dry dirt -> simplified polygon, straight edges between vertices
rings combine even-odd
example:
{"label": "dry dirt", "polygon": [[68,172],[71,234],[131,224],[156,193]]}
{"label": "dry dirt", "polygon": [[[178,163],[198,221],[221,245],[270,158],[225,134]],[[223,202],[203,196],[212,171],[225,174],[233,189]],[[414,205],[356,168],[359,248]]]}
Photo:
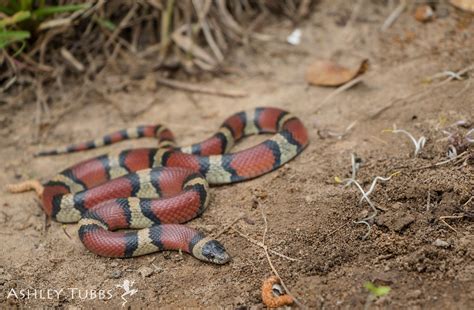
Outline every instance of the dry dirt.
{"label": "dry dirt", "polygon": [[[239,217],[244,217],[232,227],[260,241],[265,227],[256,200],[261,201],[268,221],[267,243],[270,249],[297,259],[292,261],[271,254],[274,265],[294,295],[309,308],[363,308],[369,295],[363,284],[367,281],[391,287],[389,294],[373,302],[371,308],[402,308],[472,309],[474,305],[474,227],[472,219],[474,189],[472,147],[466,150],[472,157],[435,167],[424,167],[445,160],[449,143],[443,129],[464,134],[469,129],[447,126],[459,120],[474,120],[474,85],[472,76],[438,85],[445,77],[426,83],[426,78],[447,70],[458,71],[474,63],[474,18],[445,4],[437,6],[438,19],[426,24],[418,23],[410,13],[405,13],[383,34],[379,28],[392,10],[383,5],[368,3],[354,16],[346,1],[318,3],[313,15],[301,25],[303,36],[300,46],[291,46],[282,41],[294,28],[288,21],[277,22],[263,30],[277,38],[269,42],[254,42],[233,52],[230,57],[235,73],[216,77],[202,77],[196,80],[210,88],[246,90],[248,97],[236,99],[184,92],[154,85],[152,76],[130,82],[126,75],[108,76],[95,84],[102,91],[83,94],[84,98],[66,108],[62,104],[51,102],[52,113],[67,112],[36,140],[34,120],[35,104],[18,101],[12,106],[1,106],[1,185],[31,178],[46,180],[57,172],[81,160],[108,151],[155,144],[151,141],[132,141],[93,151],[54,157],[32,158],[35,151],[100,136],[113,130],[134,125],[160,122],[172,127],[182,146],[210,136],[227,116],[243,109],[266,105],[285,108],[301,118],[309,130],[311,144],[300,156],[277,171],[248,182],[213,188],[210,206],[202,217],[189,224],[209,234],[215,234]],[[233,257],[233,262],[224,266],[205,264],[183,253],[159,253],[132,259],[111,259],[99,257],[87,251],[78,240],[76,225],[47,224],[38,200],[33,193],[15,195],[0,192],[0,304],[4,306],[36,307],[45,306],[70,309],[97,307],[121,307],[121,289],[115,286],[126,280],[135,281],[136,294],[126,297],[131,308],[149,307],[224,306],[231,308],[261,307],[260,289],[262,281],[272,273],[263,250],[229,229],[219,237]],[[329,99],[334,89],[307,86],[304,80],[305,68],[317,58],[329,58],[348,64],[367,57],[372,65],[362,83]],[[373,178],[400,172],[389,181],[379,183],[370,198],[381,209],[372,224],[368,240],[361,239],[368,227],[353,222],[372,212],[366,203],[359,205],[360,194],[355,187],[343,187],[334,181],[335,175],[342,178],[350,176],[351,153],[356,153],[363,161],[357,180],[367,189]],[[59,298],[6,298],[11,289],[64,289]],[[382,132],[394,124],[428,140],[417,158],[413,158],[413,146],[406,136]],[[72,298],[67,288],[86,290],[112,290],[113,297],[109,300]],[[342,139],[327,137],[325,130],[342,131],[355,120],[355,127]],[[241,149],[263,139],[257,137],[243,142]],[[65,88],[73,94],[79,90],[72,84]],[[454,218],[441,221],[440,216],[465,215]]]}

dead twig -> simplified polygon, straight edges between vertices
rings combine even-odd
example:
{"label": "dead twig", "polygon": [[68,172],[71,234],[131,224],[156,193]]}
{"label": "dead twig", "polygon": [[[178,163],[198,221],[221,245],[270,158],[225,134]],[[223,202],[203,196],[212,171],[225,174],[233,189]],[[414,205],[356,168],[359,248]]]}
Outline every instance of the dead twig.
{"label": "dead twig", "polygon": [[335,137],[333,138],[341,139],[348,135],[350,131],[357,123],[357,121],[354,121],[348,125],[344,130],[343,132],[337,132],[329,130],[322,129],[317,131],[318,135],[323,139],[330,137]]}
{"label": "dead twig", "polygon": [[328,102],[334,97],[343,92],[349,89],[359,83],[364,79],[364,76],[360,76],[348,82],[334,90],[334,91],[327,96],[321,101],[321,105],[318,107],[318,111],[320,109]]}
{"label": "dead twig", "polygon": [[445,219],[455,219],[464,218],[464,214],[460,215],[444,216],[439,217],[439,220],[452,230],[457,233],[460,233],[457,230],[446,222]]}
{"label": "dead twig", "polygon": [[454,79],[460,79],[462,80],[461,76],[472,70],[474,70],[474,65],[470,65],[464,68],[457,72],[454,72],[446,71],[451,73],[452,74],[448,74],[448,78],[435,85],[437,86],[440,86],[445,84],[453,80]]}
{"label": "dead twig", "polygon": [[[443,216],[439,217],[439,220],[448,227],[455,232],[458,233],[458,232],[455,228],[448,224],[445,220],[448,219],[457,219],[468,218],[472,218],[474,217],[474,213],[473,215],[472,212],[468,212],[466,213],[462,213],[458,215]],[[462,206],[463,208],[467,206],[474,198],[474,196],[471,196]]]}
{"label": "dead twig", "polygon": [[105,43],[104,46],[108,47],[109,46],[113,43],[123,29],[124,28],[128,25],[130,21],[133,17],[134,16],[136,11],[139,7],[138,2],[133,2],[132,6],[125,17],[121,20],[119,24],[114,30],[108,39]]}
{"label": "dead twig", "polygon": [[3,218],[3,219],[1,223],[5,223],[9,221],[10,217],[5,211],[0,210],[0,214],[2,214]]}
{"label": "dead twig", "polygon": [[[260,242],[241,232],[235,228],[234,227],[230,227],[231,230],[235,232],[248,241],[262,248],[266,247]],[[269,252],[285,259],[292,261],[301,261],[300,259],[294,258],[288,256],[271,249],[268,249]]]}
{"label": "dead twig", "polygon": [[214,234],[213,238],[216,239],[231,228],[232,228],[233,225],[245,217],[243,214],[234,219],[230,224],[227,225],[220,231],[215,235]]}
{"label": "dead twig", "polygon": [[381,27],[381,31],[386,31],[398,18],[405,9],[406,7],[406,0],[401,0],[400,3],[390,15],[386,19]]}
{"label": "dead twig", "polygon": [[311,0],[302,0],[298,8],[298,17],[302,18],[306,17],[309,13],[309,8],[311,4]]}
{"label": "dead twig", "polygon": [[193,5],[197,12],[200,26],[203,31],[204,36],[208,44],[218,61],[221,62],[224,60],[224,56],[216,42],[213,37],[208,23],[206,19],[206,16],[208,13],[212,3],[211,0],[202,1],[192,0]]}
{"label": "dead twig", "polygon": [[70,51],[63,47],[63,48],[60,49],[61,56],[67,61],[79,72],[83,72],[85,69],[84,65],[75,57],[74,56]]}
{"label": "dead twig", "polygon": [[463,158],[468,155],[468,151],[464,151],[464,152],[446,160],[433,164],[428,165],[416,168],[413,168],[412,171],[416,171],[430,168],[434,168],[448,163],[453,161],[457,159]]}
{"label": "dead twig", "polygon": [[349,225],[349,222],[348,222],[344,224],[335,229],[328,233],[329,234],[324,235],[323,239],[328,237],[332,235],[343,228]]}
{"label": "dead twig", "polygon": [[288,296],[292,297],[293,300],[295,304],[296,304],[301,308],[306,308],[299,300],[294,297],[294,296],[288,288],[281,277],[280,277],[278,272],[274,266],[270,257],[268,249],[265,242],[266,242],[266,235],[268,231],[268,222],[261,203],[259,201],[258,205],[260,209],[262,217],[264,221],[264,230],[262,240],[262,249],[263,247],[268,262],[270,267],[277,278],[279,279],[282,286],[285,290]]}
{"label": "dead twig", "polygon": [[68,232],[67,231],[67,225],[62,225],[62,229],[64,233],[68,238],[68,239],[72,240],[72,238]]}
{"label": "dead twig", "polygon": [[428,190],[427,199],[426,212],[429,212],[430,208],[430,203],[431,197],[430,190]]}
{"label": "dead twig", "polygon": [[175,44],[190,54],[199,59],[203,61],[207,64],[212,68],[217,65],[217,62],[202,48],[195,44],[191,38],[182,33],[187,29],[183,27],[174,31],[171,37]]}

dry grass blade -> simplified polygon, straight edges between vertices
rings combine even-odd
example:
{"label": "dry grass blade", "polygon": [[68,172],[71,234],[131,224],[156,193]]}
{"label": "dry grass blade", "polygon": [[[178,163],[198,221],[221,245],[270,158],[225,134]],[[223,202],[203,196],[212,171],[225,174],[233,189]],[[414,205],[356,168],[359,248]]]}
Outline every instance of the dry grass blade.
{"label": "dry grass blade", "polygon": [[204,61],[213,67],[217,64],[215,60],[203,49],[193,42],[191,38],[183,34],[183,30],[186,30],[182,28],[176,30],[171,37],[174,42],[178,46],[187,52],[196,57]]}
{"label": "dry grass blade", "polygon": [[70,63],[77,71],[82,72],[86,69],[85,68],[83,64],[76,58],[75,58],[73,54],[65,48],[63,46],[60,51],[62,57]]}
{"label": "dry grass blade", "polygon": [[381,28],[382,31],[386,31],[398,18],[405,9],[407,5],[406,0],[400,0],[400,4],[397,7],[388,17],[384,22]]}
{"label": "dry grass blade", "polygon": [[213,37],[208,23],[206,17],[210,9],[212,3],[211,0],[201,1],[193,0],[192,2],[194,7],[197,12],[198,16],[199,24],[202,30],[203,30],[204,36],[211,49],[219,62],[222,62],[224,59],[223,53],[222,53]]}
{"label": "dry grass blade", "polygon": [[132,6],[125,17],[124,17],[105,43],[106,48],[108,46],[112,44],[118,36],[122,30],[124,28],[125,28],[130,21],[133,17],[135,13],[138,8],[138,3],[134,1]]}
{"label": "dry grass blade", "polygon": [[69,18],[58,18],[60,19],[56,19],[44,22],[39,25],[38,30],[45,30],[58,27],[68,27],[72,24],[72,20]]}

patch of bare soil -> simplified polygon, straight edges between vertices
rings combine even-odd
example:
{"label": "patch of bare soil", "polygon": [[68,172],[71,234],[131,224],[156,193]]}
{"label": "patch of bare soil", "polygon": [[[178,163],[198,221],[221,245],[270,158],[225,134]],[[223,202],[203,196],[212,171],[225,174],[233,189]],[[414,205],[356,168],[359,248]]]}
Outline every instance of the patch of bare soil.
{"label": "patch of bare soil", "polygon": [[[263,280],[272,274],[262,248],[239,235],[237,231],[261,241],[264,223],[257,201],[261,203],[268,221],[267,246],[295,261],[270,253],[274,265],[293,294],[309,308],[364,308],[369,293],[362,285],[367,281],[391,287],[390,293],[370,303],[373,308],[400,308],[473,309],[474,303],[473,147],[466,146],[464,156],[438,166],[433,165],[447,159],[449,142],[444,130],[462,136],[472,127],[448,126],[460,120],[474,121],[474,91],[472,73],[439,85],[448,75],[428,82],[426,78],[447,70],[455,72],[474,64],[474,17],[458,11],[443,2],[437,6],[437,19],[424,24],[417,22],[409,12],[402,14],[383,34],[379,29],[391,11],[388,7],[369,3],[354,11],[347,1],[326,1],[318,5],[315,13],[302,26],[302,43],[295,47],[281,42],[294,28],[289,22],[279,22],[264,31],[280,40],[256,42],[235,51],[231,59],[238,72],[201,82],[208,87],[246,91],[250,96],[243,98],[228,98],[178,91],[148,83],[153,76],[131,82],[125,76],[111,76],[95,83],[101,91],[88,93],[70,108],[52,102],[51,112],[62,116],[35,141],[34,104],[16,101],[14,106],[1,106],[0,179],[1,185],[31,178],[46,180],[57,172],[86,158],[108,151],[153,144],[153,141],[132,141],[93,151],[55,157],[33,158],[33,152],[99,136],[116,129],[149,123],[163,123],[172,128],[183,146],[210,136],[226,117],[240,110],[265,105],[281,107],[299,116],[309,129],[310,145],[300,156],[277,171],[248,182],[213,188],[210,206],[203,215],[189,224],[208,234],[216,234],[238,218],[242,217],[219,237],[233,257],[233,262],[223,266],[204,264],[188,255],[168,252],[130,259],[111,259],[99,257],[87,251],[77,237],[77,226],[46,222],[38,200],[33,193],[17,195],[0,192],[0,303],[4,306],[78,308],[122,306],[123,280],[134,281],[135,294],[125,297],[132,308],[198,306],[261,307],[260,288]],[[329,58],[343,63],[369,58],[371,66],[359,85],[331,97],[334,88],[308,87],[304,80],[305,69],[316,59]],[[376,218],[368,221],[371,230],[367,239],[362,238],[367,232],[367,225],[353,222],[370,216],[373,211],[366,202],[359,204],[361,195],[355,186],[345,187],[335,182],[335,178],[351,177],[351,153],[355,153],[363,160],[357,178],[366,191],[376,175],[386,177],[397,171],[390,181],[378,182],[370,198],[378,209]],[[417,157],[413,156],[414,146],[405,135],[381,132],[395,124],[418,137],[425,136],[428,142]],[[64,289],[58,296],[7,298],[12,289]],[[327,130],[341,132],[355,120],[355,126],[341,139],[328,137]],[[90,290],[110,290],[113,298],[91,298]],[[88,297],[72,295],[69,287],[90,292]],[[261,141],[259,137],[246,140],[239,149]],[[73,85],[69,85],[65,96],[81,92]]]}

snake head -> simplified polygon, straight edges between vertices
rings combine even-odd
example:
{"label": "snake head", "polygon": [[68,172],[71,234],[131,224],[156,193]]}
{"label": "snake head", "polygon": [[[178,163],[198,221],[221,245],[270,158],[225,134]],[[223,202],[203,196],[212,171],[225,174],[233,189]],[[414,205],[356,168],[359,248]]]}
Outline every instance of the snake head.
{"label": "snake head", "polygon": [[204,261],[209,262],[216,264],[224,264],[230,261],[230,257],[221,243],[214,239],[204,238],[196,244],[193,250],[193,255],[199,259]]}
{"label": "snake head", "polygon": [[210,262],[218,264],[223,264],[227,263],[230,259],[230,257],[221,243],[220,243],[216,240],[208,240],[204,245],[202,249],[202,255]]}

